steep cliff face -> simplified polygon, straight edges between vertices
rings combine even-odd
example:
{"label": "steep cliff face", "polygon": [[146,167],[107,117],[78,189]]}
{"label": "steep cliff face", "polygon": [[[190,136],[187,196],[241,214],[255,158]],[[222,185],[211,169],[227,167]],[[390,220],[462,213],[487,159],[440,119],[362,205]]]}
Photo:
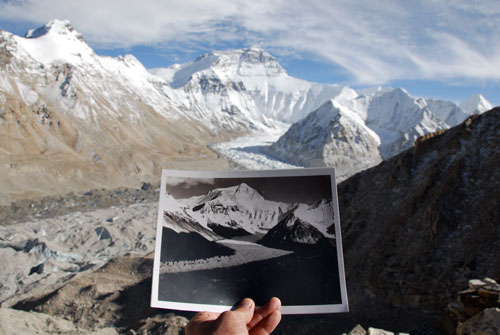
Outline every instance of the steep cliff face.
{"label": "steep cliff face", "polygon": [[446,304],[457,290],[466,285],[468,278],[477,277],[500,278],[500,205],[500,171],[499,167],[500,108],[496,108],[480,116],[472,116],[459,126],[420,139],[411,149],[353,177],[339,185],[339,200],[347,280],[351,303],[355,305],[369,297],[398,307],[415,308],[437,311]]}

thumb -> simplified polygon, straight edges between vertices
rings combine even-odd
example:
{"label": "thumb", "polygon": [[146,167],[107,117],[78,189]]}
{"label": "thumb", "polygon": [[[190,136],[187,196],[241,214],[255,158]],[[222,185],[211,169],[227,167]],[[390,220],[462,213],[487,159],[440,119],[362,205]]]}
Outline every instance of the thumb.
{"label": "thumb", "polygon": [[240,303],[237,308],[233,310],[233,314],[234,313],[238,314],[239,317],[247,323],[249,323],[253,317],[254,314],[255,304],[253,300],[249,298],[244,298]]}

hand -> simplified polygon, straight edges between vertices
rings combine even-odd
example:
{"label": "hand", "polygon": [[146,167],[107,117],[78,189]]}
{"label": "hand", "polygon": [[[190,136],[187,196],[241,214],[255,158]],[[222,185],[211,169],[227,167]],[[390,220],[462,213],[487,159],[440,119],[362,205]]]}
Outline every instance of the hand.
{"label": "hand", "polygon": [[186,335],[269,335],[277,326],[281,319],[281,314],[279,310],[281,306],[281,301],[277,298],[271,298],[263,307],[255,307],[255,303],[250,298],[245,298],[235,310],[221,313],[205,312],[197,313],[186,326]]}

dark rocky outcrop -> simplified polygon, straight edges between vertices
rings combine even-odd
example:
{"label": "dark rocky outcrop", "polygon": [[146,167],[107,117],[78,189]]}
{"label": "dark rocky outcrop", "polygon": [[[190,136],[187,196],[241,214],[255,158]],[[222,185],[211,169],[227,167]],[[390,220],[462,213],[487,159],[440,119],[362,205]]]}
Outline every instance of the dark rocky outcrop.
{"label": "dark rocky outcrop", "polygon": [[441,332],[448,335],[459,335],[474,334],[495,335],[500,333],[500,285],[494,280],[490,278],[485,278],[482,280],[474,279],[469,281],[468,289],[458,292],[458,298],[448,304],[439,323]]}
{"label": "dark rocky outcrop", "polygon": [[352,309],[363,309],[367,302],[386,303],[394,307],[415,309],[434,315],[442,310],[460,288],[466,286],[470,277],[500,278],[500,168],[500,108],[496,108],[479,116],[472,116],[462,124],[447,131],[421,138],[413,148],[370,169],[356,175],[338,186],[348,293]]}

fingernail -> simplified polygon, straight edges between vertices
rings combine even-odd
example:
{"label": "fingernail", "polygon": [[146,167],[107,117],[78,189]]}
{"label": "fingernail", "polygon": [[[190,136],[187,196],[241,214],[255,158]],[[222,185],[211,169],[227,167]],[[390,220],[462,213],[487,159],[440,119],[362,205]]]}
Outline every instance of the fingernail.
{"label": "fingernail", "polygon": [[248,298],[245,298],[240,304],[239,306],[241,307],[248,308],[248,309],[252,308],[254,303],[252,299]]}

